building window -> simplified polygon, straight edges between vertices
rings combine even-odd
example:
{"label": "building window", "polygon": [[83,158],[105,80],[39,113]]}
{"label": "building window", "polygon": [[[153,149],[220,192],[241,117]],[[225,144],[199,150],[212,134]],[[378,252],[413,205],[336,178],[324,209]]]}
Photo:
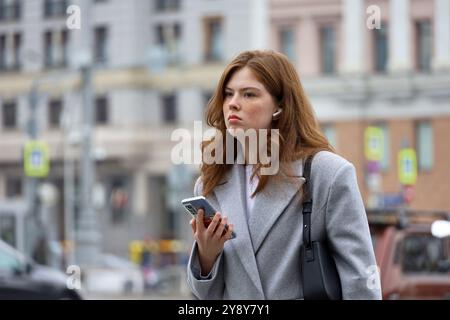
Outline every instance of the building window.
{"label": "building window", "polygon": [[61,44],[62,48],[61,53],[62,54],[61,61],[62,66],[67,66],[68,64],[68,48],[69,38],[69,34],[66,29],[61,32]]}
{"label": "building window", "polygon": [[107,124],[108,122],[108,99],[103,96],[96,98],[95,106],[96,108],[96,116],[95,120],[96,124]]}
{"label": "building window", "polygon": [[67,55],[68,37],[68,33],[66,30],[58,31],[49,31],[44,32],[44,66],[47,68],[55,68],[62,67],[67,65]]}
{"label": "building window", "polygon": [[181,27],[179,23],[175,23],[173,24],[159,24],[155,26],[155,33],[156,45],[160,46],[166,56],[165,58],[170,65],[179,61],[179,49],[181,37]]}
{"label": "building window", "polygon": [[380,29],[373,29],[374,39],[374,46],[375,50],[374,51],[375,55],[374,57],[375,61],[374,66],[376,72],[384,72],[386,71],[388,55],[388,42],[387,38],[388,32],[386,24],[382,23]]}
{"label": "building window", "polygon": [[7,177],[6,180],[6,197],[9,198],[19,197],[22,196],[22,179],[18,177]]}
{"label": "building window", "polygon": [[94,31],[94,59],[96,63],[106,63],[107,61],[107,53],[108,35],[108,31],[106,27],[104,26],[99,26],[101,27],[96,27]]}
{"label": "building window", "polygon": [[49,67],[53,66],[54,62],[53,54],[52,35],[53,34],[49,31],[48,31],[44,33],[44,63],[45,67]]}
{"label": "building window", "polygon": [[[11,70],[15,71],[20,70],[21,66],[21,62],[20,60],[21,54],[22,40],[22,36],[19,32],[11,35],[5,35],[7,34],[0,35],[0,71],[11,71]],[[8,53],[12,53],[11,60],[8,59]]]}
{"label": "building window", "polygon": [[331,74],[335,72],[335,32],[333,26],[329,25],[327,26],[322,26],[320,29],[321,54],[321,67],[322,73],[327,74]]}
{"label": "building window", "polygon": [[330,124],[326,124],[322,125],[322,130],[330,145],[334,147],[336,150],[337,146],[336,131],[334,125]]}
{"label": "building window", "polygon": [[164,46],[165,42],[164,28],[165,27],[161,24],[155,26],[156,37],[156,44],[160,46]]}
{"label": "building window", "polygon": [[431,24],[429,20],[425,20],[416,22],[416,63],[418,71],[429,71],[431,62],[432,51]]}
{"label": "building window", "polygon": [[6,1],[8,0],[0,0],[0,21],[12,21],[17,20],[21,18],[22,5],[22,1],[18,0]]}
{"label": "building window", "polygon": [[286,55],[292,63],[293,62],[295,61],[295,34],[294,29],[290,28],[282,27],[279,32],[280,42],[280,51]]}
{"label": "building window", "polygon": [[60,128],[62,109],[62,100],[56,99],[58,100],[51,100],[49,103],[49,107],[48,111],[49,113],[48,117],[49,121],[49,126],[53,128]]}
{"label": "building window", "polygon": [[7,65],[6,61],[7,57],[6,38],[6,35],[0,35],[0,71],[4,71],[7,70]]}
{"label": "building window", "polygon": [[206,18],[205,21],[205,54],[204,52],[205,57],[205,61],[221,61],[223,58],[223,37],[222,18]]}
{"label": "building window", "polygon": [[154,0],[154,5],[155,11],[159,12],[162,11],[175,11],[180,9],[180,0]]}
{"label": "building window", "polygon": [[433,166],[434,158],[433,132],[431,123],[428,121],[418,121],[415,126],[416,132],[416,147],[418,162],[418,169],[423,171],[427,171],[431,170]]}
{"label": "building window", "polygon": [[175,123],[177,119],[176,101],[176,97],[175,94],[167,94],[162,97],[163,118],[164,122],[167,123]]}
{"label": "building window", "polygon": [[43,10],[45,19],[46,18],[53,17],[65,17],[66,15],[66,10],[68,6],[67,0],[45,0],[44,3],[44,10]]}
{"label": "building window", "polygon": [[13,62],[12,69],[15,70],[20,70],[21,66],[20,58],[21,54],[22,38],[21,34],[19,33],[17,33],[13,35]]}
{"label": "building window", "polygon": [[3,128],[7,129],[11,129],[16,128],[17,124],[17,113],[16,102],[12,101],[10,102],[5,102],[2,107],[3,107]]}

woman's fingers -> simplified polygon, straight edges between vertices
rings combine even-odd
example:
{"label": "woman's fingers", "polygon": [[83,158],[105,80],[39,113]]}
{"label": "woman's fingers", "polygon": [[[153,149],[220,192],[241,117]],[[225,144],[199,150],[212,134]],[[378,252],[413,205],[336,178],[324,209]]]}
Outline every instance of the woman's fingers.
{"label": "woman's fingers", "polygon": [[204,231],[205,228],[203,223],[204,217],[204,213],[203,209],[199,209],[198,212],[198,214],[196,216],[196,225],[198,229],[200,232]]}
{"label": "woman's fingers", "polygon": [[193,217],[190,221],[190,225],[194,234],[196,231],[196,219],[194,218]]}
{"label": "woman's fingers", "polygon": [[225,229],[225,227],[227,223],[227,217],[225,216],[220,222],[217,227],[214,234],[214,238],[218,239],[219,240],[222,236]]}
{"label": "woman's fingers", "polygon": [[215,216],[214,217],[208,227],[207,230],[208,235],[212,237],[213,236],[216,229],[216,228],[220,222],[221,218],[221,216],[220,212],[216,212]]}
{"label": "woman's fingers", "polygon": [[206,232],[208,236],[217,240],[221,240],[224,242],[231,238],[231,234],[233,230],[233,225],[229,225],[227,229],[228,218],[226,216],[222,218],[220,212],[216,212],[216,213],[207,227],[205,227],[204,220],[204,210],[199,208],[197,216],[189,221],[194,234],[201,234]]}
{"label": "woman's fingers", "polygon": [[232,224],[231,223],[228,227],[228,228],[227,232],[223,235],[221,239],[225,242],[226,241],[230,239],[231,239],[233,230],[234,230],[234,225]]}

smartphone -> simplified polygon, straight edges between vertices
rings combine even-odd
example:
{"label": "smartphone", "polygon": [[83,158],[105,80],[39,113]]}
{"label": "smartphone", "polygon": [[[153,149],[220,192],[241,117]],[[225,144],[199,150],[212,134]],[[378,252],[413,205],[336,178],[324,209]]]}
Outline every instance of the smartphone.
{"label": "smartphone", "polygon": [[[194,217],[195,217],[199,209],[204,209],[204,224],[206,228],[211,222],[214,216],[217,211],[213,207],[206,199],[204,196],[199,196],[185,199],[184,198],[181,202],[185,209]],[[236,237],[234,230],[231,235],[231,240]],[[224,234],[228,229],[228,224],[225,227]]]}

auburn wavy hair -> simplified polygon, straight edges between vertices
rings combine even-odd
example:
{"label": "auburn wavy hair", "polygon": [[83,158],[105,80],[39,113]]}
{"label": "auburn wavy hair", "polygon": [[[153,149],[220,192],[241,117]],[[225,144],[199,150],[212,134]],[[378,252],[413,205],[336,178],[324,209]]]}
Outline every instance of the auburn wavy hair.
{"label": "auburn wavy hair", "polygon": [[[297,177],[290,169],[289,163],[296,160],[305,158],[322,150],[334,151],[321,130],[310,103],[304,91],[295,68],[283,54],[273,51],[245,51],[238,55],[227,65],[207,106],[206,113],[207,124],[221,132],[223,140],[221,145],[226,146],[225,139],[227,130],[223,113],[223,106],[225,98],[225,89],[230,79],[235,72],[245,67],[249,68],[253,74],[264,86],[271,95],[276,103],[282,110],[281,116],[276,120],[272,121],[271,129],[279,129],[279,173],[275,175],[260,175],[260,169],[263,165],[258,163],[254,168],[252,176],[259,176],[259,181],[253,196],[264,189],[269,180],[284,176],[293,178]],[[215,163],[211,164],[202,163],[200,169],[203,186],[203,195],[209,195],[216,186],[220,184],[223,177],[231,168],[233,164],[227,164],[224,160],[222,164]],[[202,155],[206,147],[210,150],[216,142],[214,138],[201,142]],[[226,148],[224,148],[222,156],[226,160]],[[270,138],[266,140],[270,146]]]}

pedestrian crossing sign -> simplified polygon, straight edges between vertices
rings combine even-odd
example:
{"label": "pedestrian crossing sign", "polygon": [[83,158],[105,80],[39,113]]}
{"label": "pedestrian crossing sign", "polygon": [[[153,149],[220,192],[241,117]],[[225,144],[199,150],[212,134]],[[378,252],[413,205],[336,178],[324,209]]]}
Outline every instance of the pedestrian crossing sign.
{"label": "pedestrian crossing sign", "polygon": [[406,148],[401,150],[400,151],[398,157],[398,165],[399,179],[401,184],[406,185],[415,185],[417,178],[417,164],[416,153],[414,149],[410,148]]}
{"label": "pedestrian crossing sign", "polygon": [[365,155],[367,160],[372,161],[381,161],[383,153],[384,144],[383,135],[382,129],[374,126],[370,126],[365,129]]}
{"label": "pedestrian crossing sign", "polygon": [[29,177],[33,177],[40,178],[48,176],[50,163],[49,159],[49,155],[47,143],[37,140],[33,140],[26,142],[24,150],[24,167],[25,175]]}

